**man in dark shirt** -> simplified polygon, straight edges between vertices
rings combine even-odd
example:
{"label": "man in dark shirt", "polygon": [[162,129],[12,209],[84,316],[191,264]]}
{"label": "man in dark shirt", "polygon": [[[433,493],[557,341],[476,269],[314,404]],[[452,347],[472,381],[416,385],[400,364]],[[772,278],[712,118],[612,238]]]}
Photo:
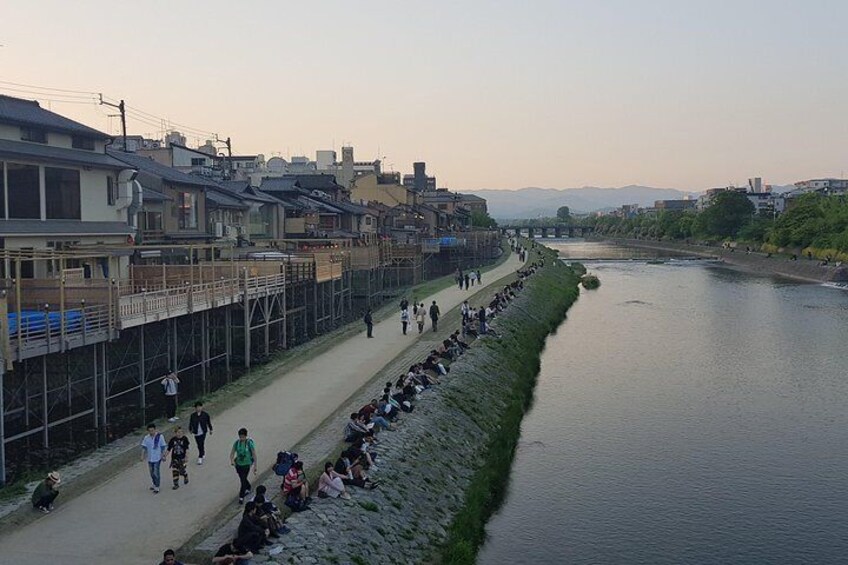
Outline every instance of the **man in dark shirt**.
{"label": "man in dark shirt", "polygon": [[245,506],[245,510],[241,521],[238,527],[237,539],[233,543],[254,552],[259,551],[264,545],[269,544],[267,536],[271,532],[259,525],[256,516],[256,504],[253,502],[248,502]]}
{"label": "man in dark shirt", "polygon": [[366,326],[367,332],[367,338],[373,338],[372,332],[373,330],[373,320],[371,310],[367,309],[364,315],[363,320]]}
{"label": "man in dark shirt", "polygon": [[172,489],[178,489],[180,476],[184,477],[184,484],[188,485],[189,481],[186,468],[186,459],[189,446],[189,439],[183,435],[182,427],[178,426],[175,429],[175,436],[169,440],[166,456],[170,455],[171,459],[170,467],[172,471],[173,485]]}
{"label": "man in dark shirt", "polygon": [[183,563],[175,559],[175,550],[169,549],[164,552],[163,559],[160,563],[160,565],[183,565]]}
{"label": "man in dark shirt", "polygon": [[189,422],[189,431],[194,435],[196,444],[198,449],[198,465],[202,465],[205,454],[205,444],[206,434],[210,435],[214,432],[209,414],[203,410],[203,404],[200,400],[195,403],[195,411],[191,414]]}
{"label": "man in dark shirt", "polygon": [[437,332],[438,321],[440,314],[440,310],[434,299],[429,309],[429,315],[431,319],[433,332]]}
{"label": "man in dark shirt", "polygon": [[212,560],[213,563],[221,565],[241,565],[248,562],[253,557],[253,553],[242,546],[238,543],[238,538],[229,543],[222,545],[218,550]]}

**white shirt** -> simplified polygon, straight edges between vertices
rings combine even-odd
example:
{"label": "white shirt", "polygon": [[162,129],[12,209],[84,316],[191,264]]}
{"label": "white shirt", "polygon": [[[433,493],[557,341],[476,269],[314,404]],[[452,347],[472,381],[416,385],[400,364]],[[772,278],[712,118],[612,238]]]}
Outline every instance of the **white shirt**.
{"label": "white shirt", "polygon": [[163,454],[167,446],[167,443],[164,437],[160,432],[151,437],[149,433],[145,435],[140,445],[146,450],[147,462],[154,463],[161,461],[163,457]]}

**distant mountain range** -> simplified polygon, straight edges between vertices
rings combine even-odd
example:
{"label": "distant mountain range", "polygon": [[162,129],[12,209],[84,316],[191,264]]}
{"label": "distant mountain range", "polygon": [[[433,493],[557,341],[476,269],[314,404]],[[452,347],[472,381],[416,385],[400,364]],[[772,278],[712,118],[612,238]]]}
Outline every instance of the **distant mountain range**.
{"label": "distant mountain range", "polygon": [[486,199],[490,215],[497,219],[511,219],[545,217],[555,216],[558,208],[567,205],[573,213],[588,213],[601,210],[619,207],[626,204],[637,204],[641,206],[652,206],[656,200],[681,199],[690,195],[695,197],[698,193],[674,189],[630,185],[618,188],[607,188],[591,187],[560,189],[550,189],[531,187],[514,190],[492,190],[488,189],[462,192],[474,194]]}
{"label": "distant mountain range", "polygon": [[[568,206],[572,213],[581,214],[617,208],[626,204],[637,204],[643,207],[653,206],[656,200],[682,199],[688,197],[697,198],[700,192],[666,188],[657,188],[635,185],[615,188],[586,187],[578,188],[554,189],[531,187],[514,190],[467,190],[461,192],[474,194],[487,199],[489,214],[496,219],[520,219],[555,216],[558,208],[562,206]],[[793,185],[774,185],[771,190],[777,193],[795,189]]]}

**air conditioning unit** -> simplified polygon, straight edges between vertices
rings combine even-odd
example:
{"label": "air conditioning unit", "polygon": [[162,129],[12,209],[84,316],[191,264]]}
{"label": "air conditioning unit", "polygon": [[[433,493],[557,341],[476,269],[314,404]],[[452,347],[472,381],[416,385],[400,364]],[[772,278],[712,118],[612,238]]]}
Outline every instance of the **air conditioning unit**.
{"label": "air conditioning unit", "polygon": [[221,222],[215,222],[215,236],[219,238],[223,237],[224,235],[224,224]]}

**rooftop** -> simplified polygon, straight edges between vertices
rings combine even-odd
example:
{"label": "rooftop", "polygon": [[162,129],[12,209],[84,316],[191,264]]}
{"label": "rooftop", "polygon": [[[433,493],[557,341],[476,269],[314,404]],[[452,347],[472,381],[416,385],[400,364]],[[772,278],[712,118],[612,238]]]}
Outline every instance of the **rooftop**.
{"label": "rooftop", "polygon": [[0,94],[0,122],[28,126],[34,126],[65,133],[83,135],[104,140],[111,137],[104,133],[80,123],[40,107],[37,101],[12,97]]}

